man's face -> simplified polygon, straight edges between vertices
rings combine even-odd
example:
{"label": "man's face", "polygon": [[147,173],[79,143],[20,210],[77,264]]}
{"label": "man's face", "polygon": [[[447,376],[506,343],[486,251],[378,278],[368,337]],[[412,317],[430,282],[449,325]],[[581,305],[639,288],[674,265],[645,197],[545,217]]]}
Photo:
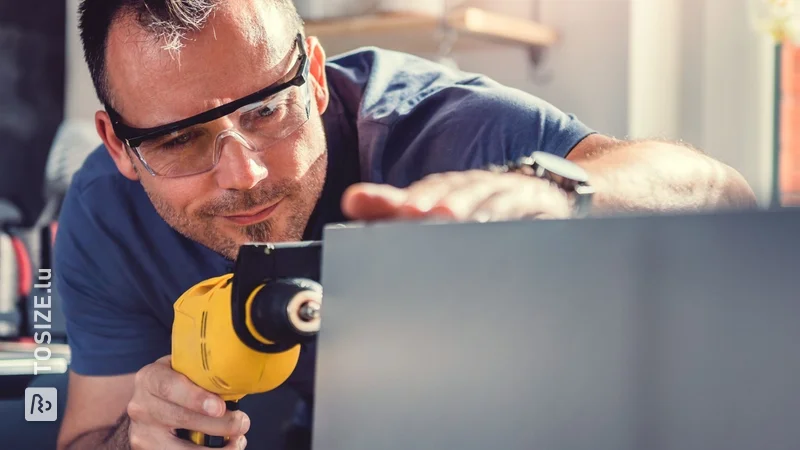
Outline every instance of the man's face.
{"label": "man's face", "polygon": [[[175,178],[155,177],[113,136],[106,113],[98,112],[98,128],[120,171],[129,178],[140,180],[155,208],[165,221],[182,234],[231,259],[235,258],[241,244],[252,241],[275,242],[299,240],[322,190],[327,163],[325,138],[320,114],[328,104],[324,73],[324,54],[315,40],[306,40],[311,72],[308,88],[312,106],[310,119],[295,132],[263,150],[252,152],[231,137],[222,138],[219,162],[213,170],[196,175]],[[267,2],[237,0],[228,2],[211,16],[202,31],[191,34],[179,51],[163,50],[164,41],[144,35],[132,19],[123,19],[112,27],[107,48],[107,71],[115,108],[129,125],[140,128],[157,126],[183,119],[232,101],[281,81],[294,74],[299,49],[293,45],[297,30],[291,29],[284,15]],[[238,123],[235,115],[217,120],[215,130],[231,128]]]}

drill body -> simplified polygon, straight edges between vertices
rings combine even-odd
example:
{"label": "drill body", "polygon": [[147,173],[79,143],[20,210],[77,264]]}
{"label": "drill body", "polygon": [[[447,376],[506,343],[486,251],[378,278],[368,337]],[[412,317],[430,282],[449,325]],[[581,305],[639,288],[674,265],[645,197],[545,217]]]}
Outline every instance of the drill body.
{"label": "drill body", "polygon": [[[229,409],[236,409],[237,402],[246,395],[267,392],[279,387],[291,376],[298,362],[302,345],[314,339],[319,329],[322,289],[319,284],[320,274],[321,242],[314,241],[289,244],[248,244],[241,247],[233,272],[200,282],[185,292],[174,304],[175,315],[172,333],[172,367],[199,386],[222,397]],[[194,432],[178,432],[188,440],[211,447],[223,447],[227,439],[223,437],[210,437]]]}
{"label": "drill body", "polygon": [[229,274],[201,282],[185,293],[174,305],[175,313],[172,344],[172,359],[173,369],[185,375],[196,384],[208,391],[218,394],[225,400],[237,401],[249,394],[271,391],[284,383],[292,373],[299,357],[300,349],[299,343],[281,352],[269,353],[253,349],[245,344],[237,335],[232,325],[231,302],[231,284],[233,275]]}

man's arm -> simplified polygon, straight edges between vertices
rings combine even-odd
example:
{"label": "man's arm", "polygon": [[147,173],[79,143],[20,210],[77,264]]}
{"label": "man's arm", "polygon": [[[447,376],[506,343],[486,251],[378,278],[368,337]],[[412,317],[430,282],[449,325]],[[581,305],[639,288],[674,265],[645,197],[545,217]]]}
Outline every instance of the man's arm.
{"label": "man's arm", "polygon": [[128,436],[128,421],[126,409],[133,394],[135,374],[105,377],[89,377],[70,372],[66,410],[59,434],[57,450],[78,450],[89,449],[96,450],[129,449]]}
{"label": "man's arm", "polygon": [[[661,213],[741,209],[757,207],[755,195],[744,179],[737,171],[691,148],[658,142],[622,142],[600,135],[591,135],[584,139],[568,154],[568,158],[584,167],[590,175],[590,181],[597,193],[593,200],[592,211],[597,215],[628,212]],[[473,170],[464,172],[450,172],[429,176],[403,189],[383,184],[358,183],[348,188],[342,199],[342,209],[347,216],[356,220],[377,220],[410,219],[433,216],[459,220],[500,221],[527,218],[565,218],[570,216],[569,200],[566,195],[546,181],[523,175]]]}
{"label": "man's arm", "polygon": [[593,199],[593,213],[600,215],[624,212],[637,212],[654,213],[753,208],[757,206],[755,194],[740,173],[732,168],[690,147],[656,141],[626,142],[595,134],[586,138],[568,155],[569,159],[579,164],[589,172],[591,182],[597,193]]}

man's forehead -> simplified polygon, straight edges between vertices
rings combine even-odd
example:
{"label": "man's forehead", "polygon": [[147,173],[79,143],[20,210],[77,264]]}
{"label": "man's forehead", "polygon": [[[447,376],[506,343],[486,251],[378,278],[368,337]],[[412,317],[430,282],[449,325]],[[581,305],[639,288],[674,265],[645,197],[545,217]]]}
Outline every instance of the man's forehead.
{"label": "man's forehead", "polygon": [[[110,30],[107,51],[107,73],[110,89],[116,106],[125,117],[135,121],[144,111],[155,124],[174,120],[203,111],[215,103],[228,101],[248,94],[278,80],[289,69],[291,62],[285,59],[292,49],[296,30],[291,30],[284,17],[270,2],[260,1],[222,2],[222,7],[212,13],[201,30],[189,32],[182,37],[180,49],[170,48],[168,36],[144,30],[133,15],[127,15],[119,19]],[[135,126],[152,126],[139,124],[131,124]]]}

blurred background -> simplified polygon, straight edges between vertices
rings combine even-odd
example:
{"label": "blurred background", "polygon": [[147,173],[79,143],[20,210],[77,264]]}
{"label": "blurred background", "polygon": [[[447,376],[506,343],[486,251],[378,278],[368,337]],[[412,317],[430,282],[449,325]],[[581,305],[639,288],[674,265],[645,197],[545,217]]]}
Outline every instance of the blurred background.
{"label": "blurred background", "polygon": [[[684,141],[735,167],[746,177],[764,207],[800,204],[800,33],[789,7],[800,8],[796,0],[691,0],[298,0],[294,1],[307,24],[307,33],[319,37],[329,56],[369,44],[412,53],[466,70],[484,73],[498,81],[533,94],[578,117],[595,130],[621,138],[659,138]],[[12,0],[0,0],[0,337],[0,443],[14,436],[39,440],[24,448],[53,448],[57,424],[25,423],[22,402],[24,386],[33,385],[64,387],[64,376],[56,374],[33,376],[32,296],[43,293],[39,269],[49,269],[51,245],[56,236],[58,208],[71,176],[88,153],[100,144],[92,122],[95,111],[100,108],[84,61],[77,31],[77,0],[36,0],[36,12]],[[52,293],[53,372],[65,372],[70,357],[64,339],[57,292]],[[59,389],[59,410],[63,409],[65,389]]]}

